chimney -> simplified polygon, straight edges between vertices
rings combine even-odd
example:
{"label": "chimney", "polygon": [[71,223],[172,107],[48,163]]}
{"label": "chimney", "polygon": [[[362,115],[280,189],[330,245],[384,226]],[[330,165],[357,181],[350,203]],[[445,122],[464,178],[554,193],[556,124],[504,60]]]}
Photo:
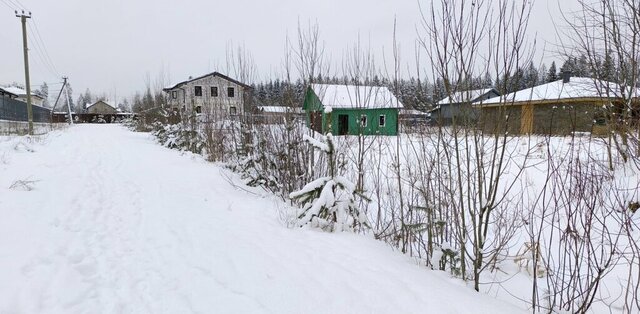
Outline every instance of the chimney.
{"label": "chimney", "polygon": [[567,70],[568,71],[563,71],[562,74],[563,84],[565,83],[569,83],[570,81],[571,75],[572,77],[572,72]]}

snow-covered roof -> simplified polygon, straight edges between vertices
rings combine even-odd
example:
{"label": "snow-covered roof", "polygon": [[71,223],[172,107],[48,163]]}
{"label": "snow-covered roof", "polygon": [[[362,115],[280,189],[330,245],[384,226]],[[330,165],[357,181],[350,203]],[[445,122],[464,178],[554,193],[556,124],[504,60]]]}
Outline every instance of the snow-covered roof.
{"label": "snow-covered roof", "polygon": [[257,108],[263,112],[268,113],[287,113],[285,112],[299,113],[301,112],[301,108],[295,108],[283,106],[258,106]]}
{"label": "snow-covered roof", "polygon": [[400,112],[400,114],[407,115],[421,115],[430,116],[430,113],[425,112],[413,109],[401,109]]}
{"label": "snow-covered roof", "polygon": [[493,105],[502,103],[525,102],[551,100],[557,100],[583,98],[619,98],[623,96],[622,91],[635,93],[631,96],[636,97],[640,94],[638,89],[632,90],[626,87],[626,91],[617,83],[610,82],[581,77],[572,77],[569,82],[565,83],[561,80],[556,81],[511,93],[501,96],[474,103],[474,105]]}
{"label": "snow-covered roof", "polygon": [[8,90],[7,89],[7,88],[0,86],[0,91],[4,93],[5,94],[9,94],[13,96],[19,96],[14,93]]}
{"label": "snow-covered roof", "polygon": [[445,98],[441,100],[436,103],[437,106],[445,104],[455,104],[468,102],[472,102],[495,89],[491,88],[486,88],[484,89],[468,90],[456,92]]}
{"label": "snow-covered roof", "polygon": [[[12,94],[19,96],[25,96],[27,95],[26,90],[23,89],[19,87],[12,86],[10,87],[2,87],[2,89]],[[33,91],[32,90],[31,95],[32,97],[36,97],[42,99],[44,98],[34,93],[33,92]]]}
{"label": "snow-covered roof", "polygon": [[312,84],[311,87],[320,100],[324,107],[341,108],[364,108],[369,109],[392,108],[403,108],[403,106],[399,101],[387,87],[379,86],[334,85],[323,84]]}

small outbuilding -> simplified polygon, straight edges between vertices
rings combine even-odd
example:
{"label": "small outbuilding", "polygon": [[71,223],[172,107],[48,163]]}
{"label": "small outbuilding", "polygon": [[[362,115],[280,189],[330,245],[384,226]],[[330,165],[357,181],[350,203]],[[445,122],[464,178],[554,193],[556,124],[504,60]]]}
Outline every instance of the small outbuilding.
{"label": "small outbuilding", "polygon": [[380,86],[346,85],[312,84],[307,88],[303,106],[306,116],[308,126],[317,132],[324,133],[330,132],[335,135],[398,135],[398,112],[403,106],[388,88]]}
{"label": "small outbuilding", "polygon": [[435,106],[431,111],[431,118],[437,123],[441,125],[451,125],[455,120],[458,123],[462,123],[465,121],[475,121],[477,118],[477,114],[471,103],[479,102],[499,96],[501,95],[495,88],[486,88],[484,89],[466,90],[454,92],[449,96],[437,102]]}
{"label": "small outbuilding", "polygon": [[571,77],[569,73],[565,73],[563,79],[515,92],[499,97],[475,103],[474,106],[480,110],[482,127],[486,130],[492,132],[508,132],[512,134],[533,134],[564,135],[576,132],[588,132],[599,133],[598,129],[610,123],[617,123],[609,114],[623,109],[624,99],[633,99],[636,109],[637,105],[636,100],[640,90],[634,88],[621,86],[616,83],[582,77]]}

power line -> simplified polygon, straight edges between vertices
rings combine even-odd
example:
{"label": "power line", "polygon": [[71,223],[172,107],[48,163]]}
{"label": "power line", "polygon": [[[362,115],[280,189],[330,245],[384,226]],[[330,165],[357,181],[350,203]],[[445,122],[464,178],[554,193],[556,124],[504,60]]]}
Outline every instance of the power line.
{"label": "power line", "polygon": [[13,0],[16,2],[25,10],[27,10],[27,8],[19,1],[21,0]]}
{"label": "power line", "polygon": [[[46,45],[45,44],[44,40],[43,40],[38,27],[37,25],[37,21],[32,19],[33,23],[33,27],[35,28],[37,38],[41,43],[46,57],[53,69],[57,74],[59,74],[56,67],[51,58]],[[61,75],[56,75],[59,77]]]}
{"label": "power line", "polygon": [[15,0],[8,0],[10,4],[11,4],[16,8],[26,11],[28,11],[25,7],[21,5],[16,3],[16,2],[13,1]]}
{"label": "power line", "polygon": [[10,9],[14,11],[18,9],[14,7],[13,7],[8,4],[6,0],[0,0],[2,3]]}
{"label": "power line", "polygon": [[38,40],[38,36],[36,31],[34,31],[34,27],[28,24],[31,33],[35,33],[36,36],[29,37],[31,43],[36,47],[35,51],[45,67],[50,73],[57,77],[60,76],[55,66],[51,60],[48,56],[46,48],[41,40]]}
{"label": "power line", "polygon": [[33,60],[35,61],[45,69],[55,76],[58,76],[47,63],[43,55],[42,54],[39,42],[36,41],[31,38],[33,37],[29,37],[28,40],[31,47],[30,51],[35,52],[35,54],[38,58]]}

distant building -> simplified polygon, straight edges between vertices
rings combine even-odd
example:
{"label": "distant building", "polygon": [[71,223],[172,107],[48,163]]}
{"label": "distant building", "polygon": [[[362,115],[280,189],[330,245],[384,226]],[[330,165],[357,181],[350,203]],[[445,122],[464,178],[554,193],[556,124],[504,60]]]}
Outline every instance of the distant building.
{"label": "distant building", "polygon": [[87,106],[86,109],[86,113],[89,114],[101,114],[105,115],[110,114],[118,114],[120,111],[116,106],[114,102],[107,100],[99,100],[92,104]]}
{"label": "distant building", "polygon": [[339,85],[313,84],[307,88],[303,108],[306,112],[308,125],[314,130],[321,133],[330,132],[335,135],[398,135],[398,112],[403,106],[395,96],[386,87],[372,86]]}
{"label": "distant building", "polygon": [[608,123],[615,123],[608,114],[616,110],[623,110],[622,100],[637,98],[639,93],[637,88],[626,88],[627,95],[622,94],[624,90],[621,86],[615,83],[582,77],[571,77],[569,73],[565,73],[563,79],[508,94],[482,102],[478,102],[473,105],[480,110],[482,127],[489,131],[514,134],[541,134],[564,135],[573,132],[592,132],[600,126],[604,126]]}
{"label": "distant building", "polygon": [[399,117],[400,125],[404,127],[403,131],[420,130],[415,127],[423,127],[427,125],[431,120],[431,113],[413,109],[408,109],[404,108],[399,110]]}
{"label": "distant building", "polygon": [[172,110],[179,111],[194,112],[198,114],[203,113],[220,113],[233,115],[245,113],[245,104],[249,95],[250,86],[229,77],[218,72],[214,72],[208,74],[181,82],[165,88],[163,90],[167,95],[167,103]]}
{"label": "distant building", "polygon": [[[15,99],[22,101],[26,103],[27,101],[27,95],[26,90],[23,89],[18,87],[3,87],[2,89],[6,92],[16,95]],[[32,92],[31,95],[31,99],[32,105],[41,106],[43,105],[45,99],[42,97]]]}
{"label": "distant building", "polygon": [[255,114],[256,122],[260,123],[271,124],[276,124],[285,123],[288,118],[294,119],[303,117],[304,115],[303,109],[299,107],[277,106],[257,106]]}
{"label": "distant building", "polygon": [[469,121],[474,121],[476,118],[476,113],[471,104],[475,102],[480,102],[495,97],[500,96],[499,92],[493,88],[485,88],[487,89],[482,89],[459,91],[437,102],[435,107],[431,111],[431,118],[437,123],[441,125],[449,125],[453,123],[454,119],[458,123],[463,123]]}

